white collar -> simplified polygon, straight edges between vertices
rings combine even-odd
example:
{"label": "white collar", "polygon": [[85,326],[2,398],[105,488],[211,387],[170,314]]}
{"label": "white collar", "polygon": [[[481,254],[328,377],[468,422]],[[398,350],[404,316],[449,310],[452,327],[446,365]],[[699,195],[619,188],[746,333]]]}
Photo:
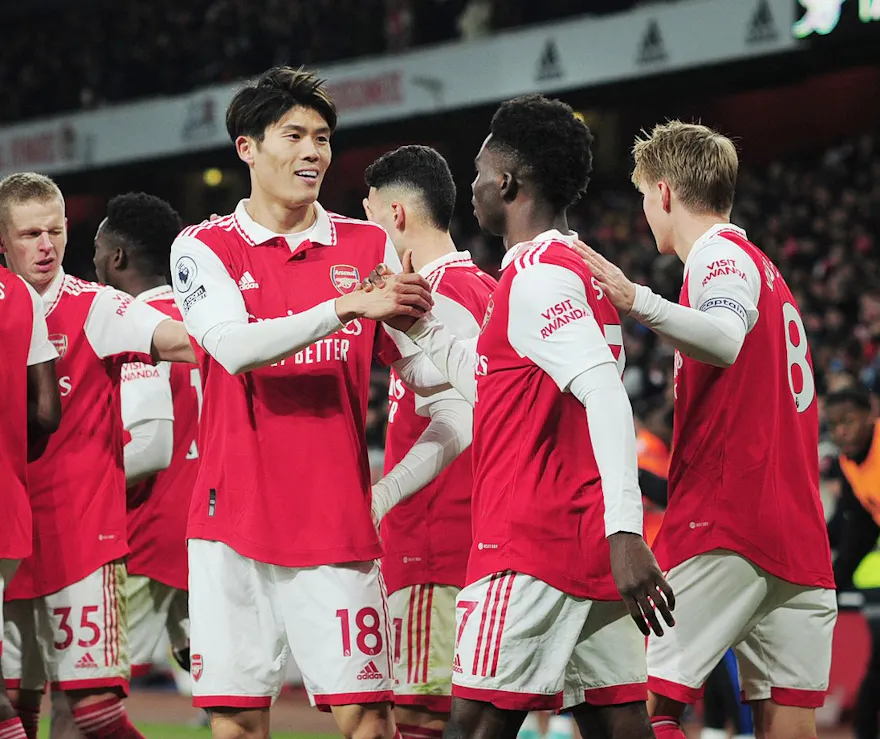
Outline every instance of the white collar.
{"label": "white collar", "polygon": [[559,241],[571,246],[578,237],[577,232],[571,231],[567,234],[562,233],[556,229],[551,229],[535,236],[532,240],[524,242],[520,242],[506,252],[503,258],[501,266],[502,270],[511,264],[516,258],[535,245],[542,242],[553,241]]}
{"label": "white collar", "polygon": [[136,296],[134,296],[136,300],[143,302],[148,302],[153,299],[167,295],[170,297],[174,295],[170,285],[164,284],[166,285],[160,285],[142,292]]}
{"label": "white collar", "polygon": [[718,234],[723,231],[732,231],[738,234],[744,238],[747,238],[745,230],[731,223],[719,223],[713,225],[696,240],[685,262],[685,269],[691,261],[693,255],[717,237]]}
{"label": "white collar", "polygon": [[316,212],[316,221],[312,226],[301,232],[290,234],[278,234],[253,220],[246,209],[248,199],[243,199],[238,204],[233,215],[238,229],[253,246],[258,246],[277,239],[284,239],[291,251],[295,251],[303,242],[308,241],[314,244],[329,245],[336,245],[336,231],[326,211],[316,200],[313,204]]}
{"label": "white collar", "polygon": [[66,275],[62,267],[59,267],[58,272],[46,290],[42,293],[41,297],[44,306],[47,311],[54,305],[58,298]]}
{"label": "white collar", "polygon": [[440,268],[452,265],[467,264],[473,263],[469,251],[454,251],[442,255],[424,266],[418,271],[421,276],[427,278],[431,273]]}

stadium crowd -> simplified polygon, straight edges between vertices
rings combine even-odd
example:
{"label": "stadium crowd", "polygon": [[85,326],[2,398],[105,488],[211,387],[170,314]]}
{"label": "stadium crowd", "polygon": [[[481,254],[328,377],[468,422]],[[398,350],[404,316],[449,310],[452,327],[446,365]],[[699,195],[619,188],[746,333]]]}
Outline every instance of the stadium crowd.
{"label": "stadium crowd", "polygon": [[[550,0],[538,4],[524,0],[316,0],[308,3],[282,0],[192,0],[186,3],[162,0],[146,3],[119,3],[112,0],[90,0],[82,3],[38,5],[35,12],[0,10],[6,35],[0,51],[0,89],[5,90],[0,123],[157,95],[181,94],[200,86],[245,78],[278,63],[314,65],[461,38],[475,38],[495,30],[556,19],[580,13],[619,11],[637,3],[632,0]],[[53,48],[52,54],[33,53],[40,48]]]}

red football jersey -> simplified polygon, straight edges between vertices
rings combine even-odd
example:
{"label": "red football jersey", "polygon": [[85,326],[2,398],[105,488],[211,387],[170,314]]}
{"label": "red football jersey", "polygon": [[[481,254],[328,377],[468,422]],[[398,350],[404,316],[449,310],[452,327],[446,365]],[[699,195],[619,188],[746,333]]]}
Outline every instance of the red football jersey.
{"label": "red football jersey", "polygon": [[45,321],[42,315],[40,301],[22,279],[0,265],[0,342],[3,348],[3,358],[0,362],[0,385],[3,389],[3,411],[0,416],[0,509],[3,515],[3,533],[0,537],[0,559],[21,559],[31,554],[33,534],[32,515],[26,480],[28,439],[27,434],[27,366],[51,360],[56,354],[46,335]]}
{"label": "red football jersey", "polygon": [[[382,562],[382,570],[389,592],[419,584],[438,584],[462,587],[465,583],[468,555],[472,540],[471,527],[471,499],[473,484],[472,455],[469,447],[430,484],[389,511],[382,521],[381,530],[385,552]],[[431,285],[434,296],[442,296],[460,306],[459,316],[447,318],[436,304],[434,311],[459,338],[476,334],[485,314],[488,301],[497,283],[474,264],[467,253],[458,252],[443,256],[420,271]],[[429,425],[429,416],[418,413],[415,396],[392,370],[389,388],[389,409],[384,470],[386,474],[406,455]]]}
{"label": "red football jersey", "polygon": [[[467,575],[468,582],[505,569],[529,574],[573,596],[603,600],[620,599],[611,575],[604,514],[605,510],[600,474],[593,453],[585,408],[571,393],[563,392],[574,377],[596,365],[609,361],[624,362],[620,318],[583,262],[569,246],[570,239],[553,230],[531,242],[514,247],[506,254],[499,284],[491,300],[477,345],[477,402],[475,407],[473,452],[474,464],[473,520],[474,534]],[[580,334],[568,333],[566,327],[593,320],[602,330],[594,346],[579,346]],[[542,367],[529,357],[542,356]]]}
{"label": "red football jersey", "polygon": [[[298,567],[376,559],[382,554],[377,532],[370,516],[371,483],[365,431],[371,365],[374,354],[387,365],[401,357],[384,327],[369,320],[356,320],[283,361],[234,376],[201,347],[198,351],[203,385],[203,405],[199,433],[200,467],[190,508],[188,538],[222,541],[244,556],[275,565]],[[377,225],[326,213],[317,203],[318,221],[308,233],[284,236],[275,234],[251,219],[243,201],[232,215],[185,229],[172,247],[175,296],[191,335],[199,341],[216,328],[219,315],[246,316],[250,323],[302,312],[355,289],[377,264],[399,261],[384,231]]]}
{"label": "red football jersey", "polygon": [[[735,227],[717,227],[705,238],[723,239],[735,247],[727,259],[716,261],[702,280],[703,287],[720,275],[745,276],[745,268],[736,260],[752,261],[760,278],[760,296],[757,303],[758,316],[733,366],[725,369],[698,362],[675,352],[674,436],[669,478],[669,504],[654,546],[660,565],[666,570],[694,556],[718,548],[738,553],[773,575],[799,585],[834,588],[828,539],[818,483],[818,411],[811,356],[797,302],[775,265]],[[679,303],[691,307],[690,281],[698,278],[686,272]],[[724,294],[713,299],[724,302]]]}
{"label": "red football jersey", "polygon": [[126,362],[149,361],[154,328],[167,317],[116,290],[60,273],[43,295],[49,336],[59,355],[56,368],[62,403],[62,421],[41,457],[28,465],[28,484],[34,515],[34,553],[22,562],[7,591],[7,599],[33,598],[56,592],[128,553],[119,389],[121,366]]}
{"label": "red football jersey", "polygon": [[[168,368],[134,364],[123,367],[122,383],[132,389],[141,374],[170,371],[170,380],[174,419],[173,423],[174,443],[170,467],[128,490],[128,500],[135,504],[128,512],[128,530],[130,554],[127,565],[129,574],[145,576],[178,589],[188,590],[188,575],[186,541],[187,518],[191,497],[198,471],[198,422],[202,390],[199,369],[187,364],[171,364]],[[166,285],[137,298],[175,320],[181,319],[171,288]]]}

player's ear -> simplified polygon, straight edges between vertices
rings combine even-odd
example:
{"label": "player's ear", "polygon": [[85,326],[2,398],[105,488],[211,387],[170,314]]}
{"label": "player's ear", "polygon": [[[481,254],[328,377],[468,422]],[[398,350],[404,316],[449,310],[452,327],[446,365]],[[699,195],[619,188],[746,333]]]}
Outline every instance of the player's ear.
{"label": "player's ear", "polygon": [[520,185],[518,179],[511,173],[505,171],[502,175],[500,186],[500,193],[503,200],[510,202],[516,198]]}
{"label": "player's ear", "polygon": [[664,180],[660,180],[657,185],[660,191],[661,199],[661,204],[664,211],[665,212],[669,213],[671,205],[671,190],[667,181]]}
{"label": "player's ear", "polygon": [[114,251],[111,261],[112,264],[118,271],[126,268],[129,262],[128,256],[122,248],[117,247]]}
{"label": "player's ear", "polygon": [[253,165],[254,159],[254,151],[256,148],[256,143],[249,137],[243,135],[238,137],[235,142],[236,151],[240,159],[248,165]]}
{"label": "player's ear", "polygon": [[405,230],[406,222],[406,212],[402,203],[394,201],[391,205],[393,219],[395,227],[402,232]]}

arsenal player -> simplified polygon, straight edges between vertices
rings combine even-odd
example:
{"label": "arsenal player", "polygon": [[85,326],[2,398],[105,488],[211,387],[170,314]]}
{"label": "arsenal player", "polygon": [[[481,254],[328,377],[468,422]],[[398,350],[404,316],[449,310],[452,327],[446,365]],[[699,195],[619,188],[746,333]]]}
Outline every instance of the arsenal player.
{"label": "arsenal player", "polygon": [[[570,709],[585,736],[652,738],[646,703],[644,639],[638,627],[662,634],[655,606],[671,626],[672,594],[642,536],[643,524],[632,411],[620,377],[624,362],[618,313],[572,247],[576,235],[569,230],[566,211],[585,192],[591,168],[591,133],[567,105],[533,94],[503,103],[493,117],[490,133],[477,156],[472,198],[481,228],[503,237],[507,248],[501,276],[476,343],[456,339],[434,315],[416,322],[408,332],[467,399],[474,401],[474,535],[465,587],[459,595],[452,709],[448,737],[499,737],[515,735],[529,709]],[[413,319],[392,319],[402,329]]]}
{"label": "arsenal player", "polygon": [[[0,385],[4,392],[4,407],[0,420],[0,506],[4,516],[3,536],[0,540],[0,597],[15,572],[20,560],[30,555],[33,545],[33,524],[26,477],[29,436],[33,444],[40,444],[46,435],[55,431],[60,421],[61,403],[54,367],[57,353],[48,338],[48,332],[39,295],[21,278],[0,265],[0,343],[4,347],[0,370]],[[27,736],[0,681],[0,739],[23,739]],[[0,652],[2,652],[2,631],[0,631]]]}
{"label": "arsenal player", "polygon": [[238,155],[251,172],[251,195],[228,216],[185,229],[172,246],[172,285],[187,328],[198,344],[203,386],[203,408],[199,434],[200,468],[193,495],[188,530],[193,693],[195,705],[211,709],[214,737],[269,737],[269,708],[283,681],[288,654],[296,660],[313,703],[333,713],[344,736],[362,739],[393,736],[391,636],[383,583],[375,560],[382,554],[370,507],[370,476],[364,428],[372,357],[393,365],[402,380],[424,394],[449,387],[424,356],[415,353],[376,320],[397,313],[419,317],[432,305],[429,285],[420,275],[401,276],[385,291],[367,292],[355,289],[378,262],[399,263],[393,246],[380,226],[327,212],[316,200],[331,158],[331,137],[337,122],[336,108],[320,81],[309,73],[285,67],[271,69],[236,93],[227,111],[227,127]]}
{"label": "arsenal player", "polygon": [[[465,582],[467,554],[471,544],[471,496],[473,480],[471,452],[464,449],[472,437],[473,412],[471,406],[453,389],[425,399],[411,392],[392,369],[389,391],[389,408],[385,458],[385,476],[373,486],[373,513],[380,522],[383,547],[382,572],[389,590],[389,607],[394,629],[396,674],[395,713],[399,729],[405,739],[440,739],[450,710],[456,597]],[[449,167],[438,151],[424,146],[405,146],[379,157],[364,173],[369,192],[363,204],[368,218],[382,225],[389,234],[399,255],[411,250],[413,267],[431,284],[435,314],[463,338],[476,337],[496,282],[474,265],[468,252],[458,252],[448,230],[455,203],[456,189]]]}
{"label": "arsenal player", "polygon": [[[146,673],[152,661],[152,656],[164,632],[168,634],[174,654],[187,669],[189,664],[187,590],[186,517],[198,469],[197,437],[201,387],[198,367],[166,363],[154,366],[136,362],[122,367],[121,404],[123,424],[129,438],[124,448],[126,481],[128,485],[128,529],[130,553],[127,563],[128,638],[133,676]],[[167,274],[171,245],[182,227],[180,217],[168,202],[146,193],[128,193],[109,200],[106,217],[96,233],[94,263],[99,280],[130,294],[174,319],[180,319]]]}
{"label": "arsenal player", "polygon": [[[678,305],[627,279],[620,270],[587,247],[583,253],[602,290],[619,310],[631,315],[676,346],[674,382],[674,426],[667,512],[653,547],[679,599],[678,624],[668,639],[649,639],[648,666],[652,718],[658,738],[682,738],[679,720],[685,705],[699,700],[705,679],[730,646],[736,651],[744,696],[754,707],[756,734],[773,739],[810,739],[816,736],[814,712],[823,702],[829,676],[832,637],[837,611],[829,546],[818,484],[818,411],[811,356],[798,304],[776,266],[730,220],[738,163],[737,151],[730,140],[707,127],[671,121],[635,142],[633,181],[643,195],[645,214],[661,254],[676,254],[686,266]],[[722,609],[706,609],[712,602],[724,602]]]}
{"label": "arsenal player", "polygon": [[100,737],[140,737],[128,720],[120,700],[127,692],[129,668],[124,615],[120,602],[125,576],[123,558],[128,552],[125,524],[125,489],[119,397],[120,369],[125,362],[154,360],[191,361],[195,359],[182,324],[116,290],[68,276],[61,270],[67,235],[63,196],[53,181],[39,174],[21,173],[0,180],[0,247],[11,269],[21,276],[42,296],[49,335],[60,356],[56,366],[63,410],[60,428],[52,436],[44,455],[28,466],[28,486],[34,514],[34,552],[23,561],[8,588],[4,605],[5,635],[2,663],[8,689],[29,737],[36,737],[40,702],[46,682],[66,694],[79,730],[89,739]]}

